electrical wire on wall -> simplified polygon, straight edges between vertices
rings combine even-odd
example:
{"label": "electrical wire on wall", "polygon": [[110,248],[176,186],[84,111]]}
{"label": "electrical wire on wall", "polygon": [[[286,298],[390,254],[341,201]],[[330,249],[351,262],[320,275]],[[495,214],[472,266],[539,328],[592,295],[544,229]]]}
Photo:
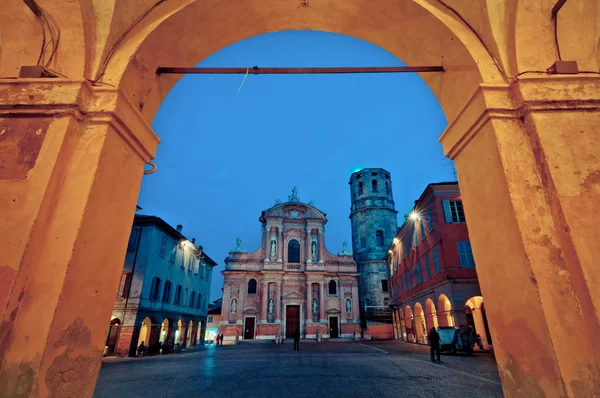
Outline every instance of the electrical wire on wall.
{"label": "electrical wire on wall", "polygon": [[[36,0],[23,0],[37,18],[42,28],[42,42],[40,51],[36,65],[41,66],[43,71],[45,71],[63,76],[59,73],[50,69],[49,66],[56,56],[60,41],[60,37],[61,35],[59,26],[54,17],[39,5]],[[50,50],[50,55],[46,61],[46,53]]]}
{"label": "electrical wire on wall", "polygon": [[111,47],[103,62],[94,79],[89,81],[93,84],[99,83],[102,78],[106,72],[107,67],[109,62],[117,48],[120,44],[131,31],[151,12],[158,6],[167,0],[159,0],[130,25],[129,27],[118,39]]}

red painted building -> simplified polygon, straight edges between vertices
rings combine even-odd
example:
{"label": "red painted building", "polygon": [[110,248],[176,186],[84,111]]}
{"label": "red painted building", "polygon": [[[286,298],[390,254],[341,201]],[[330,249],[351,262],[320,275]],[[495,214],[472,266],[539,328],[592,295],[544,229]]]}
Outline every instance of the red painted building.
{"label": "red painted building", "polygon": [[405,220],[392,242],[386,256],[386,262],[390,276],[395,338],[406,341],[427,344],[427,331],[433,327],[471,325],[481,337],[486,348],[492,344],[471,246],[458,183],[454,182],[430,183],[415,204],[413,211],[405,216]]}

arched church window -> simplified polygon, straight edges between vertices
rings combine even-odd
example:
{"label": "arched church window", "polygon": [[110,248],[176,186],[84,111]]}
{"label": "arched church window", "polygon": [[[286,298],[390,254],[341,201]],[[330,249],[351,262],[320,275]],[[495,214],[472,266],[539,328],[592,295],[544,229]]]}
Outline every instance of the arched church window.
{"label": "arched church window", "polygon": [[372,180],[372,192],[378,192],[377,180]]}
{"label": "arched church window", "polygon": [[337,286],[335,281],[330,279],[328,287],[329,293],[331,295],[336,295],[337,293]]}
{"label": "arched church window", "polygon": [[364,193],[363,187],[363,183],[361,182],[359,182],[359,191],[358,193],[359,195]]}
{"label": "arched church window", "polygon": [[256,294],[257,292],[257,281],[254,279],[250,279],[248,283],[248,294]]}
{"label": "arched church window", "polygon": [[386,194],[389,194],[390,193],[389,184],[386,180],[385,184]]}
{"label": "arched church window", "polygon": [[376,245],[379,246],[383,246],[384,244],[383,236],[383,232],[379,230],[377,231],[376,232]]}
{"label": "arched church window", "polygon": [[296,240],[291,240],[288,244],[288,262],[291,263],[299,263],[300,261],[300,245],[298,241]]}

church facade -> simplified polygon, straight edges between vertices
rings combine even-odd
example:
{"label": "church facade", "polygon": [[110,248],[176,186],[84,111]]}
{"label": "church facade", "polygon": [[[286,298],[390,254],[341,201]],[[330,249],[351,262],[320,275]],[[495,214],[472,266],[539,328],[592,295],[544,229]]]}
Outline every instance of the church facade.
{"label": "church facade", "polygon": [[260,219],[262,238],[260,248],[252,253],[244,252],[239,237],[236,249],[225,259],[223,302],[220,330],[226,342],[232,342],[238,335],[240,339],[270,339],[275,340],[289,338],[298,330],[303,338],[351,338],[360,326],[357,266],[344,244],[343,251],[337,255],[329,253],[325,246],[325,234],[326,214],[314,207],[310,201],[307,205],[299,201],[295,187],[287,202],[279,203],[261,213]]}

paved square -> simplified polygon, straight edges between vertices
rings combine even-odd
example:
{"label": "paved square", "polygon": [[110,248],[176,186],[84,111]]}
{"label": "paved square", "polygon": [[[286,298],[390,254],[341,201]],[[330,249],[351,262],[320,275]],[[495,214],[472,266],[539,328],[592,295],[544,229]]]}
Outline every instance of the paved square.
{"label": "paved square", "polygon": [[493,354],[481,353],[470,356],[458,356],[443,355],[441,363],[430,363],[428,347],[399,342],[382,341],[362,343],[301,343],[301,352],[293,352],[291,342],[280,345],[261,343],[245,343],[237,346],[203,347],[194,352],[155,357],[118,360],[108,359],[103,363],[94,397],[170,397],[193,396],[222,397],[310,397],[318,396],[371,397],[502,397],[502,390]]}

